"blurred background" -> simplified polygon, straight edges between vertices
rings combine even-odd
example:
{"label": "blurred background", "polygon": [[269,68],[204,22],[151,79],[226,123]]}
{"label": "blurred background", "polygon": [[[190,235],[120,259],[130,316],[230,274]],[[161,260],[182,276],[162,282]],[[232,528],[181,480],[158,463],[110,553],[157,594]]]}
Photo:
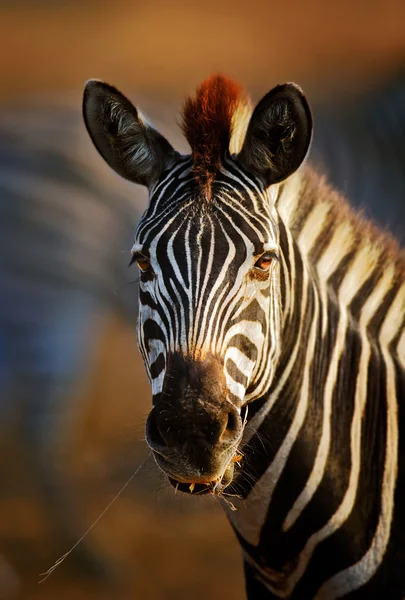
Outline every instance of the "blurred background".
{"label": "blurred background", "polygon": [[[304,88],[314,109],[316,130],[311,157],[354,202],[404,240],[405,199],[405,4],[399,0],[324,2],[320,0],[293,0],[287,4],[276,2],[209,1],[202,2],[47,0],[0,0],[0,567],[0,599],[138,599],[146,600],[244,598],[241,556],[232,532],[219,506],[211,499],[183,497],[169,489],[148,454],[143,429],[150,402],[150,392],[135,340],[137,271],[127,267],[134,229],[146,202],[146,192],[125,182],[108,170],[93,148],[81,122],[81,94],[85,80],[94,77],[109,81],[132,98],[179,150],[185,149],[175,122],[183,97],[211,72],[220,71],[240,81],[256,101],[278,82],[295,81]],[[86,538],[45,582],[37,584],[42,574],[78,540],[128,481],[128,485]]]}

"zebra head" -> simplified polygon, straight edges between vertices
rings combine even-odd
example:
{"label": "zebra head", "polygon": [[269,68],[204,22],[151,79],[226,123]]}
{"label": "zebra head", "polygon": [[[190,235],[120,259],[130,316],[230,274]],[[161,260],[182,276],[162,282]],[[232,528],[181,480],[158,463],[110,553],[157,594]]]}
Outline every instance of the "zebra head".
{"label": "zebra head", "polygon": [[179,155],[163,136],[150,126],[128,99],[112,86],[92,80],[86,86],[84,98],[84,117],[88,131],[97,149],[109,165],[125,178],[148,187],[149,205],[138,226],[132,252],[140,270],[140,312],[138,324],[138,342],[152,386],[153,406],[147,422],[147,440],[158,464],[174,483],[185,491],[198,485],[200,491],[221,491],[232,479],[248,403],[261,397],[270,386],[281,343],[281,313],[280,290],[282,258],[279,245],[278,217],[275,206],[278,184],[295,172],[305,158],[311,138],[312,122],[309,107],[301,90],[294,84],[280,85],[268,93],[252,111],[237,85],[223,77],[215,75],[199,86],[195,98],[186,101],[183,113],[183,130],[191,147],[191,155]]}

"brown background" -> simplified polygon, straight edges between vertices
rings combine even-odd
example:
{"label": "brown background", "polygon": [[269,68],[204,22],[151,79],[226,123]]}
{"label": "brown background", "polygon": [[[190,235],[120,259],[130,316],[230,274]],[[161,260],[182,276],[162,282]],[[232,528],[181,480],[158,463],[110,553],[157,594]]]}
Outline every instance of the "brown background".
{"label": "brown background", "polygon": [[[299,82],[315,100],[351,95],[375,85],[401,66],[405,56],[405,5],[403,1],[326,2],[319,0],[295,0],[284,2],[207,1],[203,2],[83,2],[0,2],[0,102],[8,105],[50,95],[79,94],[85,80],[93,76],[104,79],[127,91],[152,98],[162,107],[162,113],[212,71],[222,71],[238,79],[257,97],[275,84],[289,79]],[[150,459],[89,535],[91,542],[109,557],[123,583],[119,590],[79,580],[65,563],[48,581],[37,586],[38,572],[49,567],[58,556],[45,511],[37,496],[35,484],[26,470],[18,437],[11,428],[8,437],[0,441],[1,484],[0,511],[0,549],[23,577],[18,597],[26,599],[110,598],[169,599],[227,598],[237,600],[244,598],[240,554],[229,525],[214,501],[180,497],[169,490]],[[97,517],[147,454],[142,428],[149,408],[149,390],[136,348],[134,333],[117,315],[108,314],[93,355],[93,367],[76,402],[80,407],[79,418],[72,429],[63,469],[73,474],[84,529]]]}

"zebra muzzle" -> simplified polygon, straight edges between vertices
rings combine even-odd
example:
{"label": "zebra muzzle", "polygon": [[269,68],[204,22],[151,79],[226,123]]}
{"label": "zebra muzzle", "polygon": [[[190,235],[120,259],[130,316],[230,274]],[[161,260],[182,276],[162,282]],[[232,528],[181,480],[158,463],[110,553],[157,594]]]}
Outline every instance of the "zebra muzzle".
{"label": "zebra muzzle", "polygon": [[231,462],[227,467],[221,477],[216,480],[208,482],[188,482],[180,481],[168,475],[169,482],[176,490],[181,492],[195,495],[200,495],[215,494],[220,495],[232,482],[234,474],[235,461],[233,458]]}
{"label": "zebra muzzle", "polygon": [[241,454],[236,453],[231,459],[224,471],[222,475],[215,480],[204,482],[199,481],[197,482],[192,482],[183,480],[179,480],[169,475],[168,477],[170,484],[174,487],[176,491],[179,490],[184,493],[187,493],[195,495],[201,495],[212,494],[221,495],[226,488],[231,484],[234,478],[235,466],[239,464],[243,457]]}

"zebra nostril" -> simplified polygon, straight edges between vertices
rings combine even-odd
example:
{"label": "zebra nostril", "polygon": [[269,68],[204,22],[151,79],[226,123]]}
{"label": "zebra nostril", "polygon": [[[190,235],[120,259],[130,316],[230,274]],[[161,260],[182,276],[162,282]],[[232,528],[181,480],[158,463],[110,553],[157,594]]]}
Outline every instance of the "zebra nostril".
{"label": "zebra nostril", "polygon": [[146,425],[146,440],[149,446],[153,449],[162,448],[168,446],[162,434],[157,422],[156,415],[154,410],[152,410],[147,420]]}
{"label": "zebra nostril", "polygon": [[241,419],[237,411],[232,407],[227,414],[226,417],[223,430],[219,439],[223,441],[227,440],[230,441],[237,437],[241,427]]}

